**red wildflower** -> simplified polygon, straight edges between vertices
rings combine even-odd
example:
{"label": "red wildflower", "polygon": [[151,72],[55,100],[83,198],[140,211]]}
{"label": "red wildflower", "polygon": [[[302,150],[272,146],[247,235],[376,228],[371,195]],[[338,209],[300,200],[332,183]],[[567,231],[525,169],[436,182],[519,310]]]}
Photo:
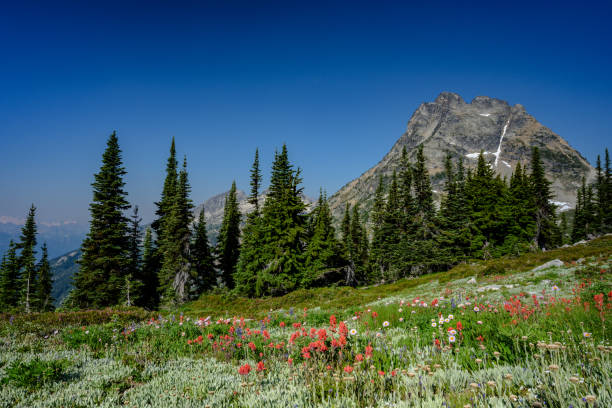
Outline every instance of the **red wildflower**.
{"label": "red wildflower", "polygon": [[365,357],[367,358],[371,358],[372,356],[373,349],[371,345],[367,345],[365,349]]}
{"label": "red wildflower", "polygon": [[336,327],[337,321],[335,315],[332,314],[330,317],[330,326],[332,329]]}
{"label": "red wildflower", "polygon": [[457,331],[461,332],[463,328],[463,326],[461,322],[459,321],[457,321]]}
{"label": "red wildflower", "polygon": [[281,328],[284,328],[285,326],[285,322],[280,322],[280,324],[279,324]]}
{"label": "red wildflower", "polygon": [[260,372],[266,369],[265,368],[263,361],[259,361],[257,364],[257,371]]}
{"label": "red wildflower", "polygon": [[346,337],[348,334],[348,329],[345,324],[345,323],[341,321],[339,325],[339,334],[342,336]]}
{"label": "red wildflower", "polygon": [[291,365],[293,364],[293,360],[290,356],[287,361],[288,364]]}
{"label": "red wildflower", "polygon": [[344,371],[349,374],[353,371],[353,367],[347,365],[347,366],[344,367]]}
{"label": "red wildflower", "polygon": [[381,370],[379,371],[378,372],[379,376],[384,376],[385,374],[385,372]]}
{"label": "red wildflower", "polygon": [[355,360],[358,361],[363,361],[364,358],[362,354],[358,354],[355,356]]}
{"label": "red wildflower", "polygon": [[249,364],[245,364],[239,368],[239,374],[243,375],[247,375],[251,371],[251,367]]}
{"label": "red wildflower", "polygon": [[249,342],[248,345],[249,348],[253,351],[257,350],[256,349],[256,347],[254,343],[253,342]]}

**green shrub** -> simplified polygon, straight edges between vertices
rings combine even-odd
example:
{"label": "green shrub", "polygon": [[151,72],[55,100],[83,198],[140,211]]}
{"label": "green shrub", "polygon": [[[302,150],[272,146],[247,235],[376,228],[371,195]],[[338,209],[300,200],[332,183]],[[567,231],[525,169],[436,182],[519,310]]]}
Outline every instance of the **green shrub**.
{"label": "green shrub", "polygon": [[2,384],[9,384],[18,387],[27,388],[33,390],[44,386],[50,383],[61,381],[65,378],[65,370],[68,366],[68,362],[64,360],[42,361],[38,357],[28,362],[18,361],[12,363],[6,370],[6,375],[1,381]]}

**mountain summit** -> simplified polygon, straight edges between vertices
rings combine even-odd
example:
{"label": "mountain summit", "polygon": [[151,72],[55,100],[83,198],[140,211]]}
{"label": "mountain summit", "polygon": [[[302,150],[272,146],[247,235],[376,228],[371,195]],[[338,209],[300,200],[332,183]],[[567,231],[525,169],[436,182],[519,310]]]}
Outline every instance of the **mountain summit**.
{"label": "mountain summit", "polygon": [[361,203],[364,209],[370,209],[380,174],[388,179],[399,165],[403,147],[407,149],[410,159],[414,162],[416,155],[416,147],[423,144],[434,192],[441,191],[444,183],[444,159],[448,151],[455,159],[462,157],[466,168],[474,168],[481,150],[494,170],[501,175],[509,177],[517,164],[528,165],[532,147],[539,147],[547,177],[552,183],[552,190],[557,204],[565,210],[575,205],[575,194],[583,176],[589,179],[594,176],[594,168],[562,138],[540,123],[519,104],[512,106],[505,101],[485,96],[478,96],[468,103],[458,94],[444,91],[432,102],[421,104],[409,121],[405,132],[380,162],[357,178],[344,186],[330,198],[330,206],[335,216],[340,218],[346,203]]}

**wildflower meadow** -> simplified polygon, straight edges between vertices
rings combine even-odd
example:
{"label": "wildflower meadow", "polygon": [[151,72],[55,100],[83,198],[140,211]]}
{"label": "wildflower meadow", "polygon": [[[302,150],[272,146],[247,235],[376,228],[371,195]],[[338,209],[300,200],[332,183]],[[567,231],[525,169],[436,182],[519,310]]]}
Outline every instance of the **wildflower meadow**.
{"label": "wildflower meadow", "polygon": [[563,262],[561,266],[538,269],[500,271],[492,266],[472,265],[423,278],[415,284],[380,286],[356,290],[345,306],[318,301],[313,293],[310,306],[307,299],[269,309],[267,303],[250,305],[250,311],[239,314],[220,308],[215,314],[195,303],[180,309],[150,312],[140,309],[127,309],[2,316],[0,343],[0,407],[116,407],[612,407],[610,312],[612,308],[612,290],[610,276],[611,253],[604,248],[599,254]]}

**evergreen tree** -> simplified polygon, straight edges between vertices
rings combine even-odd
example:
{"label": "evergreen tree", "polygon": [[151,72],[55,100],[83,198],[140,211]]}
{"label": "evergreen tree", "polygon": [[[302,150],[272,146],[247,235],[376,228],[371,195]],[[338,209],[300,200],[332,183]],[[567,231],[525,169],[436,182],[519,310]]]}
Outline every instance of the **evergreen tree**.
{"label": "evergreen tree", "polygon": [[351,240],[350,233],[351,227],[350,206],[348,202],[347,202],[345,207],[345,211],[341,223],[341,237],[342,243],[344,247],[345,254],[348,254],[349,249],[350,245],[350,238]]}
{"label": "evergreen tree", "polygon": [[258,271],[255,289],[256,295],[279,295],[292,290],[300,283],[304,270],[304,249],[306,245],[306,223],[305,206],[301,198],[302,194],[300,169],[294,170],[289,161],[286,145],[283,145],[281,152],[275,154],[275,159],[272,167],[271,182],[268,195],[262,209],[261,232],[260,243],[261,247],[260,256],[256,262],[264,267]]}
{"label": "evergreen tree", "polygon": [[251,297],[255,295],[255,289],[258,272],[264,268],[261,255],[262,247],[261,241],[263,232],[262,228],[258,199],[261,182],[261,172],[259,168],[259,155],[258,150],[256,150],[254,162],[250,173],[251,177],[250,183],[251,187],[251,193],[249,197],[249,202],[255,206],[255,210],[247,214],[246,222],[242,232],[242,240],[236,272],[233,279],[237,293]]}
{"label": "evergreen tree", "polygon": [[610,157],[608,149],[606,147],[605,152],[603,191],[601,203],[601,212],[603,213],[602,228],[602,232],[607,233],[612,231],[612,170],[610,162]]}
{"label": "evergreen tree", "polygon": [[54,311],[54,300],[52,297],[52,286],[53,284],[51,268],[49,264],[47,247],[45,242],[42,247],[42,257],[37,267],[38,281],[36,292],[36,297],[39,302],[38,309],[43,312],[48,311]]}
{"label": "evergreen tree", "polygon": [[155,255],[155,249],[153,241],[151,228],[147,227],[145,234],[143,245],[142,266],[142,280],[143,284],[142,289],[142,296],[140,300],[139,305],[153,310],[158,304],[158,298],[157,289],[159,283],[157,273],[158,268],[157,259]]}
{"label": "evergreen tree", "polygon": [[574,218],[571,235],[571,241],[576,242],[582,239],[586,238],[586,217],[585,210],[586,188],[586,181],[583,176],[581,187],[577,191],[577,197],[576,206],[574,214]]}
{"label": "evergreen tree", "polygon": [[561,239],[562,239],[561,243],[564,244],[569,244],[570,242],[570,232],[568,224],[567,217],[565,212],[562,212],[560,216],[560,223]]}
{"label": "evergreen tree", "polygon": [[399,248],[399,244],[401,240],[401,226],[402,216],[400,202],[400,195],[396,172],[394,171],[392,177],[384,213],[383,221],[380,230],[381,245],[380,247],[383,255],[379,260],[379,265],[383,273],[383,281],[393,281],[399,278],[400,272],[398,268]]}
{"label": "evergreen tree", "polygon": [[116,304],[120,296],[130,262],[129,255],[128,221],[123,212],[130,207],[125,197],[123,177],[126,173],[122,165],[121,154],[116,134],[114,131],[108,139],[107,146],[102,158],[102,165],[92,184],[93,190],[93,201],[90,205],[90,230],[81,247],[83,257],[79,260],[80,268],[74,278],[75,289],[74,300],[80,307],[102,307]]}
{"label": "evergreen tree", "polygon": [[410,248],[414,254],[413,264],[410,273],[416,275],[437,270],[442,262],[436,246],[436,241],[438,233],[438,228],[436,224],[436,213],[433,201],[433,193],[428,172],[426,165],[426,160],[423,149],[423,145],[419,145],[417,152],[416,162],[412,172],[413,176],[414,200],[415,205],[414,226],[414,231]]}
{"label": "evergreen tree", "polygon": [[17,246],[11,239],[7,253],[3,257],[1,268],[0,281],[0,302],[3,307],[8,308],[13,308],[17,306],[20,297],[19,266],[18,258],[16,252]]}
{"label": "evergreen tree", "polygon": [[383,175],[379,175],[379,182],[375,194],[374,202],[370,214],[370,219],[372,230],[372,239],[370,255],[370,266],[372,269],[370,275],[374,281],[379,281],[384,279],[386,273],[387,259],[385,259],[384,242],[385,240],[382,228],[385,216],[385,207],[386,205],[384,197],[385,192]]}
{"label": "evergreen tree", "polygon": [[164,182],[162,193],[160,201],[155,203],[157,207],[156,214],[158,218],[151,225],[156,234],[158,242],[158,247],[163,235],[162,231],[164,222],[170,213],[177,192],[178,180],[178,164],[176,156],[175,140],[173,136],[171,143],[169,156],[167,160],[166,171],[166,176]]}
{"label": "evergreen tree", "polygon": [[511,177],[508,191],[507,210],[508,219],[502,225],[506,230],[506,238],[504,242],[504,247],[501,254],[511,253],[515,254],[526,251],[531,240],[535,233],[535,222],[534,215],[535,211],[531,185],[529,177],[524,171],[519,161]]}
{"label": "evergreen tree", "polygon": [[205,217],[204,208],[202,208],[197,223],[194,227],[194,237],[191,251],[192,259],[197,279],[199,292],[210,290],[217,282],[211,250],[208,239]]}
{"label": "evergreen tree", "polygon": [[159,283],[158,292],[163,303],[182,303],[188,299],[194,284],[191,273],[190,249],[191,233],[189,226],[192,220],[193,204],[189,196],[191,190],[188,180],[186,157],[183,162],[183,167],[180,172],[175,195],[170,210],[165,219],[161,224],[161,238],[158,252],[161,259],[161,268],[159,274]]}
{"label": "evergreen tree", "polygon": [[38,308],[38,300],[36,296],[37,279],[36,258],[36,238],[37,230],[35,220],[35,213],[36,209],[32,203],[24,226],[21,233],[20,240],[16,248],[21,250],[18,260],[20,271],[21,284],[19,285],[22,291],[20,301],[20,303],[27,314]]}
{"label": "evergreen tree", "polygon": [[236,185],[234,180],[229,192],[226,196],[223,220],[220,229],[216,251],[218,262],[225,285],[230,289],[235,288],[234,277],[239,257],[240,251],[240,230],[241,214],[239,210],[236,194]]}
{"label": "evergreen tree", "polygon": [[[369,246],[367,232],[364,225],[360,222],[359,205],[357,202],[354,207],[353,205],[350,228],[349,266],[353,269],[356,283],[364,283],[370,280],[370,276],[368,276],[368,248]],[[351,284],[351,280],[347,275],[346,284]]]}
{"label": "evergreen tree", "polygon": [[[310,287],[326,272],[330,270],[339,268],[342,263],[342,249],[341,244],[337,241],[334,228],[332,225],[332,217],[325,193],[321,191],[319,197],[316,209],[312,215],[313,234],[308,243],[305,253],[305,270],[302,279],[301,285],[306,288]],[[348,284],[355,284],[354,279],[349,278]]]}
{"label": "evergreen tree", "polygon": [[556,220],[555,205],[551,203],[553,196],[550,188],[551,183],[546,179],[538,148],[534,147],[532,151],[531,166],[531,173],[530,178],[535,210],[535,233],[533,239],[534,243],[540,248],[553,248],[559,245],[560,235]]}
{"label": "evergreen tree", "polygon": [[128,306],[135,305],[143,305],[144,280],[140,244],[141,229],[140,224],[142,220],[138,213],[138,206],[134,206],[132,215],[129,221],[128,242],[129,265],[124,287],[124,293],[123,300]]}
{"label": "evergreen tree", "polygon": [[251,181],[250,179],[251,192],[249,197],[248,202],[255,207],[255,214],[258,215],[259,213],[259,192],[261,185],[262,176],[259,165],[259,154],[258,149],[256,149],[254,161],[251,171]]}

